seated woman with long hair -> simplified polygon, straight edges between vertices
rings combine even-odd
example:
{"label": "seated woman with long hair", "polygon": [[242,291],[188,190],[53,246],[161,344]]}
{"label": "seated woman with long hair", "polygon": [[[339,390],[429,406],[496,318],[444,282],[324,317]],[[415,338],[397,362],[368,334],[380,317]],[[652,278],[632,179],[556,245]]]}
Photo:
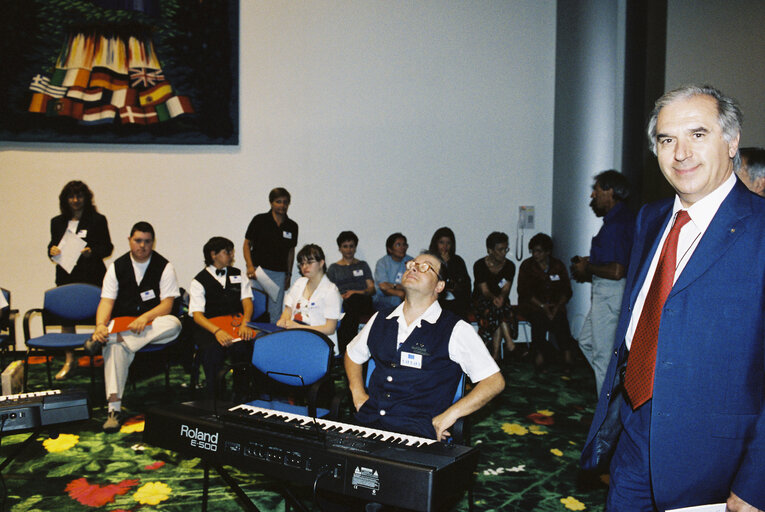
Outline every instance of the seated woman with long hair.
{"label": "seated woman with long hair", "polygon": [[464,260],[456,252],[456,242],[454,233],[449,227],[441,227],[434,232],[428,250],[434,254],[439,254],[448,267],[449,278],[447,282],[445,292],[439,300],[441,307],[456,314],[462,319],[466,321],[470,307],[471,281]]}
{"label": "seated woman with long hair", "polygon": [[307,244],[297,253],[297,262],[302,276],[294,282],[285,295],[283,312],[277,322],[277,326],[288,329],[297,328],[306,328],[318,331],[328,336],[333,342],[335,355],[339,355],[337,336],[336,331],[338,322],[341,317],[341,307],[342,299],[336,285],[332,283],[326,275],[325,257],[322,249],[317,244]]}

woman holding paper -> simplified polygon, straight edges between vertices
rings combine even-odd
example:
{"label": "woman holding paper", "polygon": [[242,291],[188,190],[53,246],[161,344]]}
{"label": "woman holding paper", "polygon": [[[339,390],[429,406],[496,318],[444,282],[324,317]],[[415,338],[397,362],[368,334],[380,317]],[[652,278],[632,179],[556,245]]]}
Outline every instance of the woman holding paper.
{"label": "woman holding paper", "polygon": [[[74,180],[66,184],[59,195],[59,205],[61,214],[51,219],[51,238],[47,248],[50,259],[62,261],[62,250],[66,250],[66,243],[62,244],[67,238],[78,238],[85,244],[74,267],[68,270],[57,262],[55,282],[57,286],[72,283],[88,283],[101,287],[106,270],[103,259],[111,255],[113,249],[105,216],[97,212],[93,202],[93,193],[83,181]],[[57,381],[65,379],[74,367],[73,352],[67,351],[65,364],[55,377]],[[64,326],[63,330],[73,332],[73,327]]]}
{"label": "woman holding paper", "polygon": [[298,252],[297,261],[302,277],[296,280],[285,295],[283,312],[276,325],[287,329],[298,328],[306,328],[320,332],[328,336],[333,343],[335,355],[339,355],[339,351],[336,330],[341,314],[342,297],[336,285],[330,281],[326,274],[325,257],[323,251],[318,245],[308,244]]}

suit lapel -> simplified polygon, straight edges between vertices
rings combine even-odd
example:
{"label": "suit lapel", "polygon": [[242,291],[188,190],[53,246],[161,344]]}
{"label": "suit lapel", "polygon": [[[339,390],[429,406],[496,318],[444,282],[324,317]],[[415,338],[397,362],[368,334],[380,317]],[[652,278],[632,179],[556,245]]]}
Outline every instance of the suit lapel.
{"label": "suit lapel", "polygon": [[691,284],[702,275],[733,246],[735,240],[745,232],[745,225],[740,221],[753,213],[748,195],[740,189],[745,186],[737,181],[736,185],[723,201],[688,262],[669,294],[668,299]]}

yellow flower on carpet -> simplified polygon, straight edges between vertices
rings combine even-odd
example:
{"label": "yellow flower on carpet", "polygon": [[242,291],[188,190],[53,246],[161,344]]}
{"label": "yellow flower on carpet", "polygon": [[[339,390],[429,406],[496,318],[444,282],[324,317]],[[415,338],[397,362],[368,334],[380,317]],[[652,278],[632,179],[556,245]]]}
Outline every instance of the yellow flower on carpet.
{"label": "yellow flower on carpet", "polygon": [[129,423],[124,424],[121,428],[119,432],[126,434],[138,432],[143,432],[145,423],[144,421],[139,421],[141,422]]}
{"label": "yellow flower on carpet", "polygon": [[563,455],[563,452],[560,450],[556,448],[554,448],[549,451],[554,455],[559,456],[559,457]]}
{"label": "yellow flower on carpet", "polygon": [[555,412],[548,410],[544,409],[546,410],[542,410],[536,411],[540,414],[547,416],[553,416]]}
{"label": "yellow flower on carpet", "polygon": [[167,500],[172,490],[169,486],[161,482],[149,482],[138,489],[134,495],[134,500],[143,505],[156,505],[162,501]]}
{"label": "yellow flower on carpet", "polygon": [[542,428],[541,426],[537,425],[530,425],[528,429],[532,434],[537,435],[544,435],[548,434],[548,431]]}
{"label": "yellow flower on carpet", "polygon": [[51,453],[66,451],[76,445],[79,441],[79,436],[71,434],[61,434],[56,438],[50,438],[43,441],[43,445],[46,450]]}
{"label": "yellow flower on carpet", "polygon": [[566,508],[570,510],[577,511],[585,510],[586,506],[581,502],[572,496],[567,496],[569,497],[560,499],[560,502],[564,504]]}
{"label": "yellow flower on carpet", "polygon": [[502,430],[509,435],[517,435],[522,436],[527,434],[528,430],[527,428],[517,424],[504,423],[502,426]]}

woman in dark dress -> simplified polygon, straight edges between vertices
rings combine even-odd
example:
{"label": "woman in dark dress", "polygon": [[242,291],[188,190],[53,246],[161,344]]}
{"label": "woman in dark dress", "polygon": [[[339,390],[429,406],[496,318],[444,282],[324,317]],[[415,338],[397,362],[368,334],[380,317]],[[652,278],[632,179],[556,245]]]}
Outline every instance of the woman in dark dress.
{"label": "woman in dark dress", "polygon": [[447,282],[445,291],[439,299],[442,308],[452,311],[464,320],[467,320],[470,305],[471,281],[464,260],[456,252],[456,243],[453,231],[447,227],[441,227],[433,234],[429,248],[430,252],[440,255],[447,265],[449,278]]}
{"label": "woman in dark dress", "polygon": [[475,284],[473,294],[473,299],[476,317],[479,327],[479,333],[486,344],[490,346],[490,350],[495,360],[499,360],[501,342],[504,337],[508,353],[513,352],[515,348],[510,329],[511,324],[514,320],[509,298],[510,291],[515,273],[515,265],[505,257],[508,251],[508,235],[500,232],[492,232],[486,239],[487,256],[476,261],[473,268]]}
{"label": "woman in dark dress", "polygon": [[559,348],[563,352],[567,371],[571,363],[571,351],[573,342],[566,313],[566,304],[573,295],[566,266],[559,260],[551,256],[553,248],[552,240],[547,234],[537,233],[528,243],[532,256],[522,262],[519,270],[518,293],[520,311],[531,324],[532,338],[532,350],[534,354],[534,365],[537,370],[542,369],[546,360],[551,356],[553,347],[545,338],[548,331],[553,335]]}
{"label": "woman in dark dress", "polygon": [[[101,287],[106,270],[103,259],[111,255],[113,248],[111,241],[106,218],[97,211],[93,203],[93,194],[86,184],[81,181],[74,180],[65,185],[59,196],[59,203],[61,214],[51,219],[50,229],[51,237],[48,247],[48,254],[51,258],[60,254],[59,244],[66,232],[69,231],[86,242],[86,246],[82,251],[77,263],[70,274],[59,265],[56,265],[56,275],[55,282],[57,286],[72,283],[88,283]],[[65,364],[55,377],[58,381],[65,379],[74,367],[74,356],[72,351],[67,351]],[[74,332],[74,326],[65,326],[61,329],[65,332]]]}

